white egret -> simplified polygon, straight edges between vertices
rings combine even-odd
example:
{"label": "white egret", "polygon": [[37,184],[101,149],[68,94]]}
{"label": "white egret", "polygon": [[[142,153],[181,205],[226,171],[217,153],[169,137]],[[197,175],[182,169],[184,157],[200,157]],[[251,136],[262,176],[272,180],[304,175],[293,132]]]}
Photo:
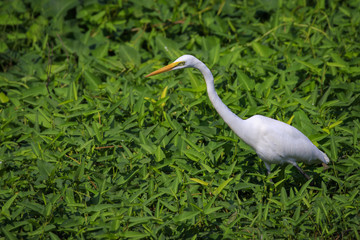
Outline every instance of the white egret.
{"label": "white egret", "polygon": [[301,132],[297,129],[283,122],[274,119],[259,115],[255,115],[245,120],[242,119],[235,114],[222,102],[215,89],[213,75],[207,66],[195,57],[191,55],[183,55],[172,63],[149,74],[145,77],[148,77],[165,72],[185,68],[196,68],[201,72],[205,80],[207,88],[208,96],[214,107],[219,114],[228,125],[243,141],[254,149],[261,160],[263,160],[269,175],[271,164],[279,164],[288,163],[294,165],[307,179],[311,178],[298,166],[297,162],[303,162],[308,164],[318,162],[329,163],[329,159],[325,153],[321,151]]}

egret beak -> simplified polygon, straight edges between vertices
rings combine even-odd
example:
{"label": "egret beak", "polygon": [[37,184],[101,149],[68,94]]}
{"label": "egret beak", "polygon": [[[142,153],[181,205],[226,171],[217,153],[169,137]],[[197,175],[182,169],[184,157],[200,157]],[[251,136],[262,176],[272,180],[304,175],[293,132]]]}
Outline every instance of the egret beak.
{"label": "egret beak", "polygon": [[170,64],[155,71],[145,76],[145,77],[149,77],[155,75],[165,72],[170,71],[175,67],[181,63],[183,62],[174,62]]}

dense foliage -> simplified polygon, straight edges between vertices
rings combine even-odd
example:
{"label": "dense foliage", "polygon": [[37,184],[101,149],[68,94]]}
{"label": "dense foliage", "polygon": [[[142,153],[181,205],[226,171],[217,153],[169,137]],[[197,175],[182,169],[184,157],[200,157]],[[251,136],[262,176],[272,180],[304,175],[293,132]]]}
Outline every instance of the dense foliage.
{"label": "dense foliage", "polygon": [[[359,142],[360,124],[360,5],[358,0],[348,1],[325,0],[315,1],[234,1],[229,0],[179,1],[144,1],[8,0],[0,2],[0,139],[0,239],[54,239],[81,238],[116,239],[120,238],[175,239],[217,238],[286,239],[359,239],[360,227],[359,202],[360,164]],[[183,54],[193,54],[206,63],[213,73],[218,94],[234,113],[245,119],[259,113],[288,123],[303,131],[331,160],[328,170],[319,165],[300,165],[313,179],[308,181],[292,166],[272,166],[272,174],[267,176],[263,161],[231,131],[215,111],[208,99],[202,76],[195,70],[185,70],[144,78],[146,74],[174,60]]]}

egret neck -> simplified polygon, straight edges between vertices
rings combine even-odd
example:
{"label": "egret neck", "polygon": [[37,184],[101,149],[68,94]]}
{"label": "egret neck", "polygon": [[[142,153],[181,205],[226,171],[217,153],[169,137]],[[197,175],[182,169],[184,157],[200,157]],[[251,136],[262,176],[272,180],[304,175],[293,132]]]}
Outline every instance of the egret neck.
{"label": "egret neck", "polygon": [[[214,107],[219,114],[228,126],[243,140],[248,143],[250,139],[248,135],[241,131],[238,131],[238,129],[245,129],[246,122],[231,111],[222,101],[218,95],[215,89],[213,76],[209,68],[203,63],[199,60],[194,67],[198,69],[202,73],[206,83],[208,96]],[[233,126],[237,126],[237,129],[232,127]]]}

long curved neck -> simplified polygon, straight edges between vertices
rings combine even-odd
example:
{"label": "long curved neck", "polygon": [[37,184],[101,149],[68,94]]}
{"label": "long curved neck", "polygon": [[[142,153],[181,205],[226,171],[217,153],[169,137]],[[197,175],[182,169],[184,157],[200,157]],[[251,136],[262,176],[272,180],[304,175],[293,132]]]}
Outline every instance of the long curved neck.
{"label": "long curved neck", "polygon": [[244,121],[231,111],[222,101],[218,95],[215,89],[213,76],[211,72],[204,63],[200,62],[198,62],[196,68],[200,70],[206,82],[208,95],[211,102],[216,110],[222,118],[229,126],[233,130],[239,135],[239,137],[243,138],[241,133],[238,133],[239,129],[234,129],[235,125],[236,126],[240,128]]}

